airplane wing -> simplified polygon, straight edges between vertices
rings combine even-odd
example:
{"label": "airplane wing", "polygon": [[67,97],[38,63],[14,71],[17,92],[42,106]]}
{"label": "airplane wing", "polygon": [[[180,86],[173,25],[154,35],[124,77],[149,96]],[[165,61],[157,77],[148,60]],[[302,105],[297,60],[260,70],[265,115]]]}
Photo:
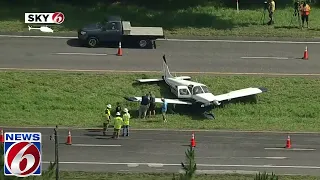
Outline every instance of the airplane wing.
{"label": "airplane wing", "polygon": [[237,98],[242,97],[253,95],[265,92],[267,92],[267,89],[263,87],[258,88],[254,88],[250,87],[251,88],[248,88],[232,91],[228,93],[224,94],[222,94],[215,96],[215,100],[220,101],[229,100]]}
{"label": "airplane wing", "polygon": [[[165,97],[165,101],[169,104],[175,104],[188,105],[192,105],[192,103],[191,102],[183,101],[182,101],[178,99],[166,99]],[[141,102],[142,98],[143,97],[124,97],[126,100],[134,102]],[[161,98],[155,98],[155,102],[158,103],[164,103],[161,100]]]}
{"label": "airplane wing", "polygon": [[137,79],[137,81],[141,83],[154,82],[159,82],[164,80],[162,79]]}
{"label": "airplane wing", "polygon": [[[159,82],[164,80],[162,79],[158,79],[154,78],[156,79],[137,79],[138,82],[142,83],[155,82]],[[174,77],[175,79],[184,80],[191,80],[191,77],[187,76],[177,76],[179,77]]]}

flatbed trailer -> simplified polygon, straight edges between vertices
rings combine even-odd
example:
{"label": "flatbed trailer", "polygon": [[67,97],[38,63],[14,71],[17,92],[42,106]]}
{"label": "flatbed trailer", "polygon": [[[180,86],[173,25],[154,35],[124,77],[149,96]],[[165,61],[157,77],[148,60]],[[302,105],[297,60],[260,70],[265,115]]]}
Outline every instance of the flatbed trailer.
{"label": "flatbed trailer", "polygon": [[153,48],[155,45],[155,40],[161,38],[165,38],[164,33],[162,27],[132,27],[130,21],[122,21],[120,17],[116,16],[111,16],[105,21],[92,24],[86,26],[78,30],[78,39],[82,42],[89,47],[97,47],[100,43],[117,42],[128,43],[137,45],[141,48]]}

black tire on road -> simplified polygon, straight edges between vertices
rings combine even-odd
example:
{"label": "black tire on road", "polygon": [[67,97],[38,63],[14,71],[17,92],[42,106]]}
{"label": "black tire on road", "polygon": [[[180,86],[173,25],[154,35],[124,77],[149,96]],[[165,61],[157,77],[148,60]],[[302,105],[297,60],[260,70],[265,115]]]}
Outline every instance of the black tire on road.
{"label": "black tire on road", "polygon": [[90,37],[89,39],[88,37],[87,45],[88,43],[88,47],[92,48],[97,47],[98,43],[98,39],[94,37]]}

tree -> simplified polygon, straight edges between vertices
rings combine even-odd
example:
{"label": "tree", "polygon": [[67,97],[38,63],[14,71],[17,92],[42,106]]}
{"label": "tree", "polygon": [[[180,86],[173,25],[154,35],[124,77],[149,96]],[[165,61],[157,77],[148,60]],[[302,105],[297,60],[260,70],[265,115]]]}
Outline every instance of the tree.
{"label": "tree", "polygon": [[265,172],[261,174],[260,175],[260,171],[258,175],[257,173],[254,179],[255,180],[278,180],[278,176],[276,176],[276,175],[272,173],[270,177],[266,172]]}
{"label": "tree", "polygon": [[[42,175],[40,176],[31,176],[24,178],[23,179],[28,180],[47,180],[52,178],[54,174],[55,167],[55,163],[51,163],[50,161],[50,166],[49,166],[47,171],[43,171]],[[18,177],[12,176],[5,176],[4,173],[4,155],[5,154],[1,153],[1,158],[0,162],[1,170],[0,180],[15,180],[22,179]],[[4,152],[4,148],[2,142],[0,146],[0,151],[3,152]]]}
{"label": "tree", "polygon": [[[189,148],[185,153],[186,157],[186,164],[185,164],[182,162],[181,164],[182,168],[185,172],[185,174],[180,174],[179,179],[180,180],[191,180],[193,179],[197,168],[195,160],[195,155],[194,148],[190,146],[190,150]],[[176,180],[176,178],[173,174],[173,180]]]}

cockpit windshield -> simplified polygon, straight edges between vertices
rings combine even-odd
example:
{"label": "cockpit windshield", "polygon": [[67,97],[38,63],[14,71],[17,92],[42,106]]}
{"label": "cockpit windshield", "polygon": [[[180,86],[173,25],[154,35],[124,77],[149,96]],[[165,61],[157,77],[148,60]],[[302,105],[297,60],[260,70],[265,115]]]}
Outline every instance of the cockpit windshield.
{"label": "cockpit windshield", "polygon": [[193,89],[193,95],[204,93],[204,92],[201,87],[202,86],[194,86]]}
{"label": "cockpit windshield", "polygon": [[205,94],[206,93],[210,93],[209,89],[205,86],[201,86]]}

